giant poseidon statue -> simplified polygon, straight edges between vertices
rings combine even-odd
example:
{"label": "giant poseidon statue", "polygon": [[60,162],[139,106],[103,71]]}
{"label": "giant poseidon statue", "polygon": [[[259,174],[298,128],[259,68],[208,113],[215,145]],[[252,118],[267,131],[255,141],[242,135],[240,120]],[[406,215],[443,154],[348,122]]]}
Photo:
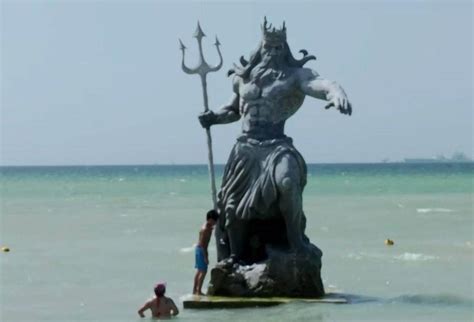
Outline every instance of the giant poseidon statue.
{"label": "giant poseidon statue", "polygon": [[304,159],[292,144],[292,139],[284,134],[285,122],[300,108],[307,95],[329,102],[325,108],[333,107],[342,114],[351,115],[352,107],[342,87],[336,83],[320,77],[317,72],[303,66],[315,57],[307,54],[305,50],[301,50],[304,56],[301,60],[294,58],[287,43],[285,23],[280,30],[268,25],[265,18],[262,28],[263,38],[256,51],[252,53],[248,61],[241,56],[241,66],[235,66],[228,74],[233,76],[233,94],[229,104],[224,106],[217,112],[208,111],[198,116],[202,127],[208,128],[213,125],[230,123],[242,119],[242,132],[232,150],[225,169],[222,183],[217,202],[220,215],[219,223],[216,229],[216,240],[218,251],[218,260],[237,261],[252,264],[265,259],[267,246],[272,246],[296,253],[303,252],[309,248],[316,248],[309,241],[305,234],[306,219],[302,207],[302,194],[306,181],[307,168]]}

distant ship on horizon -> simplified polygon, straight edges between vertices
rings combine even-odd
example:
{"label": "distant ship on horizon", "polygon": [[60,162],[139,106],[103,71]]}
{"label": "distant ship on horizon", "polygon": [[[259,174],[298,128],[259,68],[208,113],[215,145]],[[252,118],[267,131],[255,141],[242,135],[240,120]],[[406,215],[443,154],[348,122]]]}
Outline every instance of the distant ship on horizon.
{"label": "distant ship on horizon", "polygon": [[448,158],[443,155],[438,156],[430,158],[405,158],[404,161],[406,163],[442,163],[463,162],[471,162],[473,161],[469,158],[463,153],[457,152],[458,153],[454,153],[452,157]]}

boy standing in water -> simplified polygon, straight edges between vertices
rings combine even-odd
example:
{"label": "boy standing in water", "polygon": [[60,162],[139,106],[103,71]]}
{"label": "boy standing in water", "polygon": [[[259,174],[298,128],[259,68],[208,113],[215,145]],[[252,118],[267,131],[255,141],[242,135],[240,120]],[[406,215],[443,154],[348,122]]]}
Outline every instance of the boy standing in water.
{"label": "boy standing in water", "polygon": [[179,314],[179,311],[172,299],[164,296],[166,290],[166,286],[164,283],[160,283],[155,286],[154,291],[156,297],[146,302],[138,311],[138,313],[142,318],[145,317],[144,312],[149,309],[151,310],[153,318],[157,318],[159,319],[164,318],[166,319],[171,317],[171,315],[175,316]]}
{"label": "boy standing in water", "polygon": [[200,229],[198,243],[195,249],[195,267],[197,270],[194,278],[193,295],[204,295],[202,292],[202,287],[207,271],[209,262],[208,253],[208,247],[212,232],[218,218],[218,213],[214,210],[209,210],[206,216],[206,221]]}

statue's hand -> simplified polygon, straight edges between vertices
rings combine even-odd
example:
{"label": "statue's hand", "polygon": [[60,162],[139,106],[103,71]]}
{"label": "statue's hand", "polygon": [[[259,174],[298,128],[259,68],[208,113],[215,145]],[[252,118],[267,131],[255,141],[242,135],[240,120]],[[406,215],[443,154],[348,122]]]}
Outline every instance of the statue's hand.
{"label": "statue's hand", "polygon": [[198,116],[198,118],[200,123],[203,128],[208,128],[212,125],[216,123],[216,116],[214,112],[210,110],[207,111],[202,113]]}
{"label": "statue's hand", "polygon": [[351,115],[352,113],[352,107],[345,93],[342,88],[339,88],[339,89],[333,92],[329,95],[328,94],[328,99],[329,103],[327,104],[325,108],[328,109],[332,107],[334,107],[338,110],[343,114]]}

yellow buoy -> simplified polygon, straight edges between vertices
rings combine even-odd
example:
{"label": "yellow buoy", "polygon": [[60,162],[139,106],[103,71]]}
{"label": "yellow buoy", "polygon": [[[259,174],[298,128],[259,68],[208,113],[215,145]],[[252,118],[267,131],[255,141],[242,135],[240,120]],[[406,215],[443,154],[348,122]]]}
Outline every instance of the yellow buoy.
{"label": "yellow buoy", "polygon": [[8,247],[4,246],[0,249],[4,252],[9,252],[10,250]]}
{"label": "yellow buoy", "polygon": [[390,246],[394,245],[394,241],[390,239],[386,239],[385,241],[385,245]]}

